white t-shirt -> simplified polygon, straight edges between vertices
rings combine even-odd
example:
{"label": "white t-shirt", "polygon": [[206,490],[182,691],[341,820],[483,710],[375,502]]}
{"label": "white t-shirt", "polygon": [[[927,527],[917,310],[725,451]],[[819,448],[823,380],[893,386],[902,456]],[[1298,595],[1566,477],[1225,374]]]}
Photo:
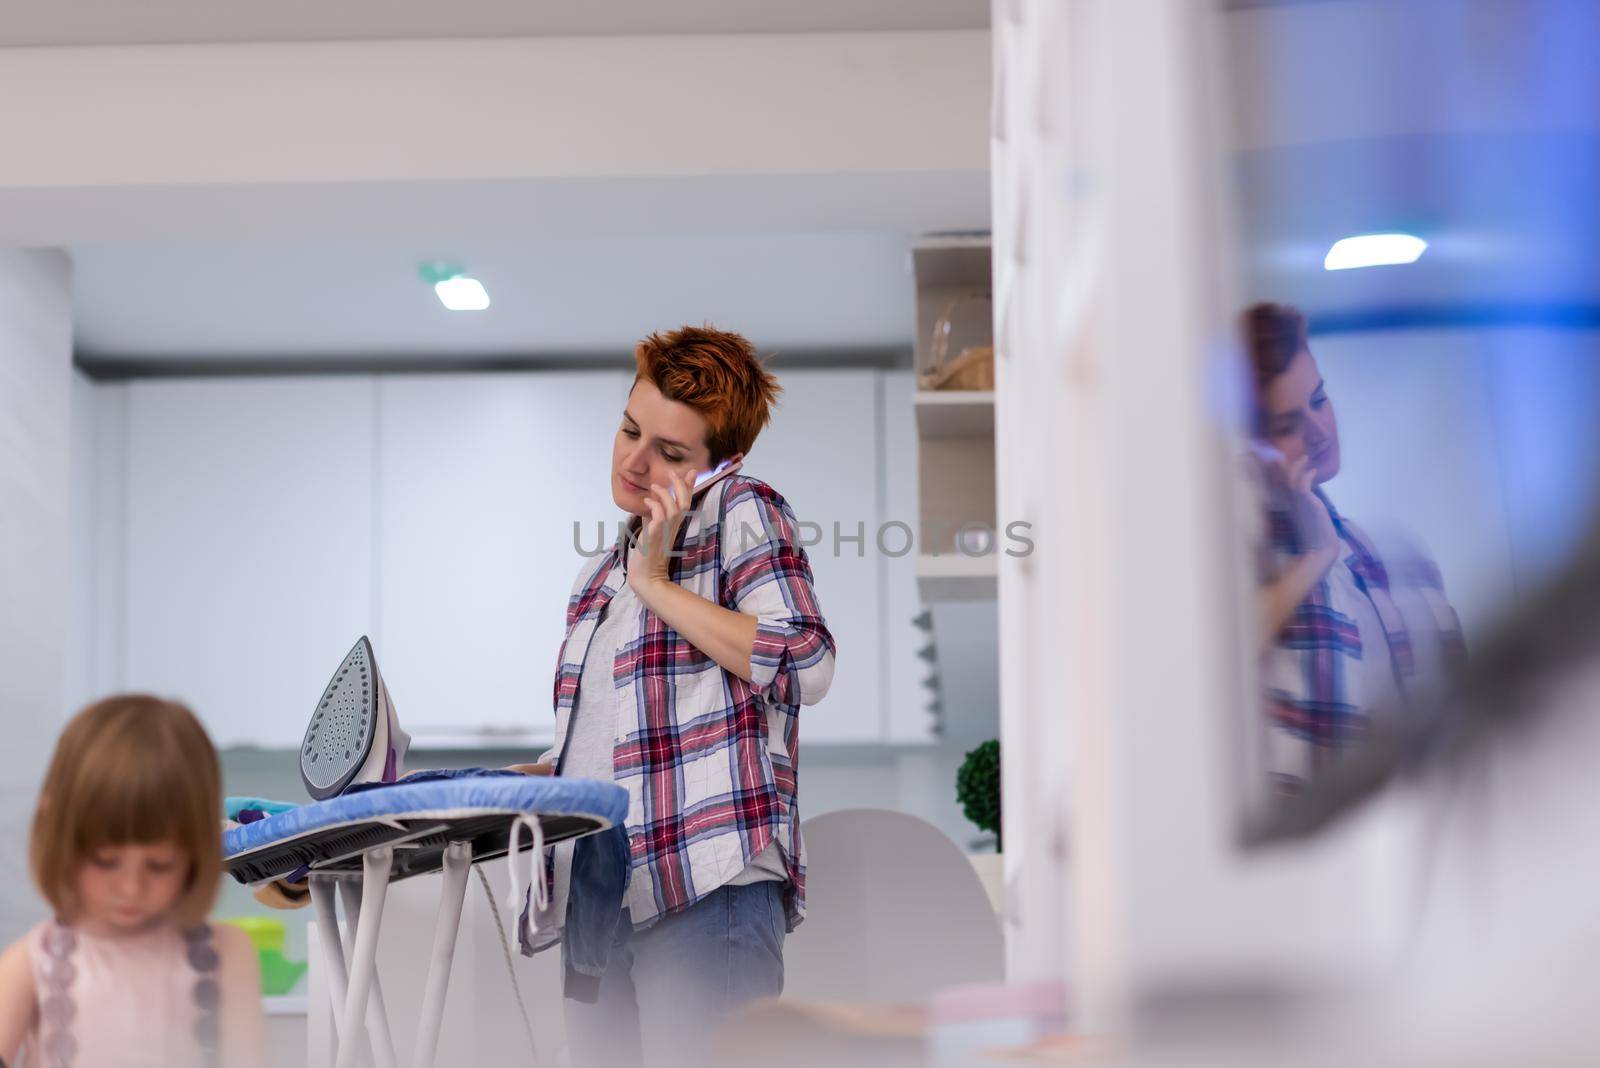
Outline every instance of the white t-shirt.
{"label": "white t-shirt", "polygon": [[[576,698],[558,770],[561,776],[612,782],[614,777],[613,754],[619,732],[612,674],[615,658],[643,606],[629,584],[623,583],[607,604],[586,652]],[[776,838],[743,871],[728,881],[728,885],[744,885],[765,881],[785,881],[788,877]],[[557,916],[564,916],[575,840],[554,845],[555,877],[551,899]]]}

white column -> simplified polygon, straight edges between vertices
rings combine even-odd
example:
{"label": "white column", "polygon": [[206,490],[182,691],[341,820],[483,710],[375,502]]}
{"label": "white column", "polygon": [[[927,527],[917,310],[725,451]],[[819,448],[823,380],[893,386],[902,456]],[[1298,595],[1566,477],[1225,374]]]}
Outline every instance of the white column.
{"label": "white column", "polygon": [[1167,929],[1212,923],[1222,893],[1184,907],[1182,889],[1191,870],[1227,869],[1231,813],[1217,781],[1234,678],[1227,606],[1232,602],[1219,419],[1207,411],[1207,359],[1221,336],[1206,286],[1222,265],[1207,241],[1212,191],[1205,156],[1205,11],[1183,0],[1075,4],[998,4],[994,28],[997,80],[993,158],[997,335],[997,432],[1001,516],[1035,523],[1033,557],[1002,562],[1002,675],[1010,972],[1017,979],[1065,975],[1072,987],[1074,1026],[1090,1032],[1125,1033],[1139,991],[1187,963],[1215,961]]}
{"label": "white column", "polygon": [[1075,1029],[1136,1037],[1146,996],[1229,982],[1323,983],[1380,976],[1393,959],[1393,862],[1411,840],[1393,805],[1371,805],[1333,832],[1293,847],[1244,852],[1239,845],[1245,779],[1237,760],[1254,722],[1251,578],[1234,507],[1224,382],[1236,374],[1234,240],[1215,99],[1223,69],[1213,12],[1188,0],[1091,0],[1082,4],[1002,3],[995,6],[997,99],[993,162],[997,351],[997,451],[1000,517],[1036,520],[1038,552],[1000,565],[1009,971],[1022,979],[1066,973]]}
{"label": "white column", "polygon": [[[38,787],[61,721],[65,689],[68,616],[68,479],[72,350],[69,261],[60,251],[0,249],[0,592],[0,739],[0,855],[23,859]],[[30,881],[20,873],[0,884],[0,940],[9,942],[44,912]]]}

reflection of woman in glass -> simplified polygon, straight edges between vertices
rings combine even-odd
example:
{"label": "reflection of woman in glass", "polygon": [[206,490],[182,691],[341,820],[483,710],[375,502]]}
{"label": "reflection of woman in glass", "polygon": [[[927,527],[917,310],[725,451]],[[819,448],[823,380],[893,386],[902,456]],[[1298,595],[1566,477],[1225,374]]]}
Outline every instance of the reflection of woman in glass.
{"label": "reflection of woman in glass", "polygon": [[1271,494],[1259,558],[1262,675],[1269,715],[1266,768],[1279,792],[1296,793],[1333,755],[1362,740],[1376,715],[1402,708],[1423,680],[1438,677],[1462,650],[1457,618],[1445,597],[1437,567],[1417,548],[1400,544],[1381,553],[1375,543],[1335,510],[1320,486],[1340,473],[1341,457],[1337,420],[1317,365],[1308,347],[1306,319],[1297,309],[1261,303],[1246,311],[1243,324],[1255,382],[1256,446]]}

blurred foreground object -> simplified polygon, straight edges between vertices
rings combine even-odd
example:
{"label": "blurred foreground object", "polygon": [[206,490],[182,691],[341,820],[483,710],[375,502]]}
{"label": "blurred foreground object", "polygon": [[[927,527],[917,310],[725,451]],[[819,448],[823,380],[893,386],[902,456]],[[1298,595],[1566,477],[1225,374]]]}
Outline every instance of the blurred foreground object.
{"label": "blurred foreground object", "polygon": [[1065,985],[1057,981],[1016,985],[992,984],[959,987],[943,992],[934,999],[930,1010],[929,1050],[933,1063],[944,1065],[964,1065],[989,1050],[1028,1046],[1045,1039],[1065,1034],[1067,1026],[1067,993]]}
{"label": "blurred foreground object", "polygon": [[928,1028],[928,1011],[920,1005],[892,1004],[860,1004],[842,1001],[807,1001],[788,998],[757,1001],[721,1026],[713,1040],[711,1063],[715,1068],[744,1068],[750,1063],[752,1049],[762,1049],[762,1061],[771,1068],[811,1068],[824,1064],[839,1068],[870,1065],[885,1068],[911,1068],[925,1064],[924,1050]]}

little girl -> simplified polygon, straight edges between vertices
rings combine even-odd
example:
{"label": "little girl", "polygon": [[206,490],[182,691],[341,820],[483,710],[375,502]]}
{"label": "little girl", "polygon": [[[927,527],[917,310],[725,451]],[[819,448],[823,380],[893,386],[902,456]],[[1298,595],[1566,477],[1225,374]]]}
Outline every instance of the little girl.
{"label": "little girl", "polygon": [[38,1066],[160,1065],[169,1068],[206,1065],[257,1066],[266,1061],[257,958],[248,937],[236,927],[206,924],[221,874],[220,775],[216,752],[195,716],[182,705],[146,696],[116,696],[87,707],[67,724],[49,766],[32,826],[30,853],[33,878],[56,914],[0,955],[0,1064]]}

